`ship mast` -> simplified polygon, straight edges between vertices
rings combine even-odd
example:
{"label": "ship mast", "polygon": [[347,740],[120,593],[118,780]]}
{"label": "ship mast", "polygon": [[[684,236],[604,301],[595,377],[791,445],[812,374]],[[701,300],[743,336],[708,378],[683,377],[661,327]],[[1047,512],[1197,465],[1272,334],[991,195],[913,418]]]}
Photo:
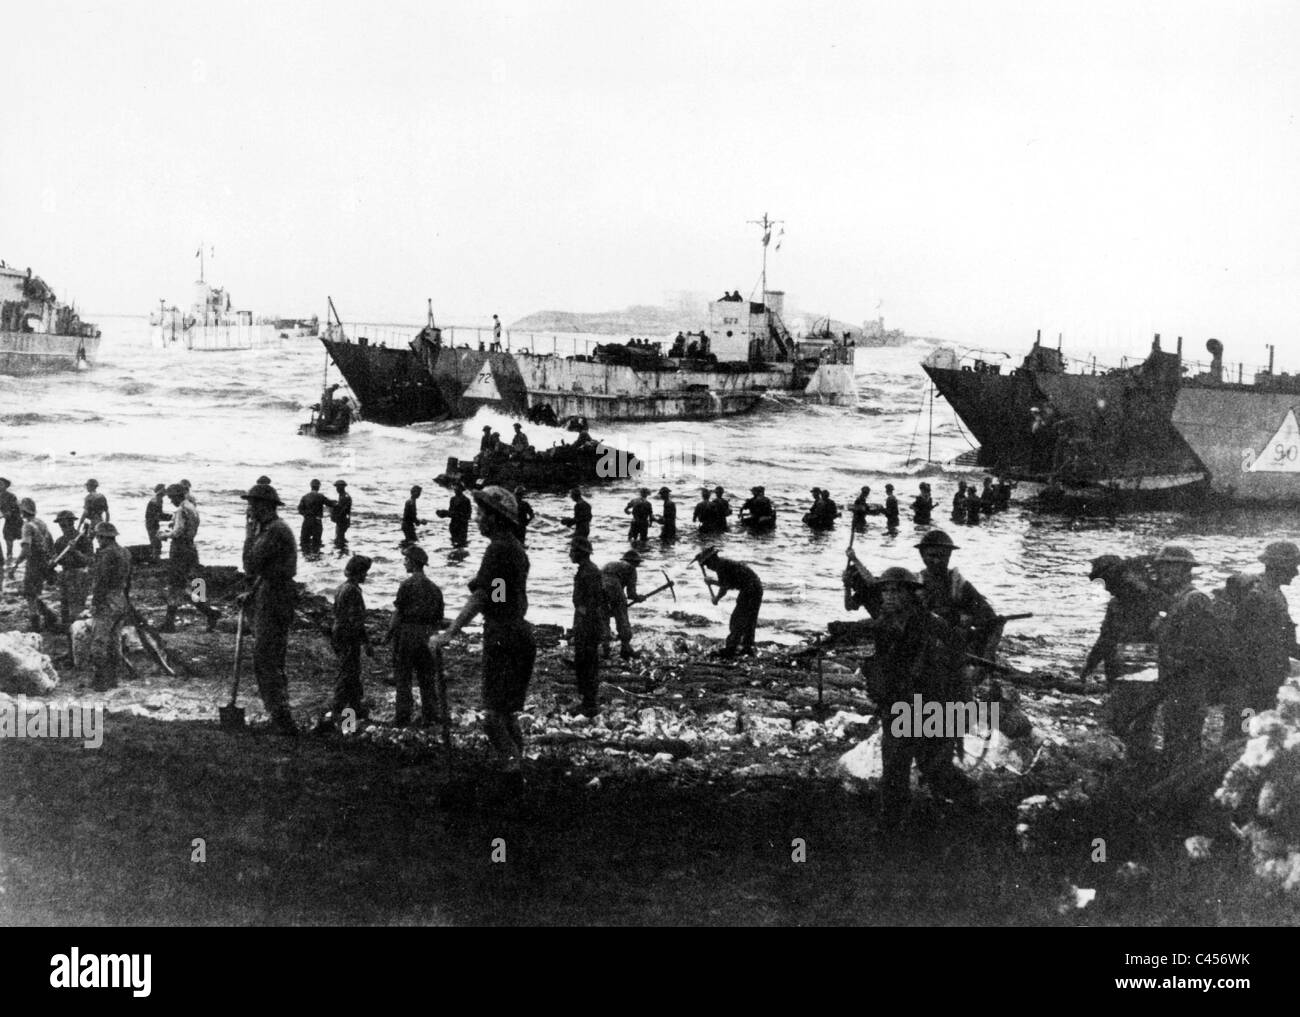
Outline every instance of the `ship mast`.
{"label": "ship mast", "polygon": [[763,231],[762,242],[763,250],[762,273],[762,286],[761,299],[765,308],[767,303],[766,292],[766,271],[767,249],[771,238],[772,228],[778,225],[783,225],[783,220],[771,220],[765,211],[761,220],[750,220],[749,223],[759,225]]}

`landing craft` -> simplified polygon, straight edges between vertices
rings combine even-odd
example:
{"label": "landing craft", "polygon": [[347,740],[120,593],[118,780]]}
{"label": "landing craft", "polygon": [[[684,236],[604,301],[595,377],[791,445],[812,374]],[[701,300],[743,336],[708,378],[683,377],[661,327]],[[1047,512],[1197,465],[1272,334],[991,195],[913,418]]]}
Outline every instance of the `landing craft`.
{"label": "landing craft", "polygon": [[50,287],[38,276],[6,266],[0,261],[0,374],[28,375],[77,370],[91,365],[97,357],[101,334],[97,326],[81,321],[74,307],[59,303]]}
{"label": "landing craft", "polygon": [[1210,476],[1205,465],[1172,421],[1174,404],[1184,384],[1181,351],[1164,353],[1158,334],[1146,359],[1136,366],[1108,370],[1086,365],[1069,372],[1062,352],[1042,346],[1040,336],[1020,366],[1003,373],[1003,365],[988,354],[969,363],[948,348],[937,350],[921,365],[980,446],[973,465],[1018,481],[1041,485],[1043,494],[1063,500],[1097,500],[1145,501],[1201,495]]}
{"label": "landing craft", "polygon": [[1234,501],[1283,504],[1300,502],[1300,375],[1274,374],[1271,347],[1269,369],[1255,373],[1252,382],[1244,382],[1240,371],[1236,382],[1225,376],[1222,344],[1213,338],[1206,344],[1212,358],[1209,371],[1186,380],[1178,392],[1172,415],[1173,425],[1209,470],[1212,493]]}
{"label": "landing craft", "polygon": [[469,418],[482,406],[524,417],[545,407],[559,417],[584,416],[594,421],[705,420],[749,412],[769,392],[788,392],[822,404],[855,406],[854,345],[844,339],[802,350],[782,321],[784,293],[766,288],[766,249],[775,223],[763,216],[764,269],[760,300],[745,299],[736,291],[710,303],[709,329],[664,349],[665,343],[594,343],[581,340],[551,338],[550,349],[513,343],[507,334],[503,348],[479,348],[455,343],[454,330],[435,327],[431,308],[425,328],[411,341],[411,353],[423,368],[423,379],[403,351],[381,351],[328,337],[321,340],[359,400],[364,417],[380,422],[408,423],[445,416]]}

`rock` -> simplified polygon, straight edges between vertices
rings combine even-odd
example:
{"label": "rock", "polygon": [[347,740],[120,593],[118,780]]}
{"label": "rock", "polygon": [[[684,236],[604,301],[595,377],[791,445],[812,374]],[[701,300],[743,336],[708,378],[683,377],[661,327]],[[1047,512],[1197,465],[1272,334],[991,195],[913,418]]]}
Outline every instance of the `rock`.
{"label": "rock", "polygon": [[[668,617],[680,623],[685,627],[690,628],[704,628],[709,627],[711,623],[709,619],[703,616],[679,610],[669,612]],[[678,652],[686,652],[684,648]]]}
{"label": "rock", "polygon": [[49,656],[44,653],[40,635],[36,633],[0,632],[0,690],[14,694],[46,695],[52,692],[58,684],[59,676]]}
{"label": "rock", "polygon": [[586,785],[587,788],[592,789],[597,789],[601,787],[601,779],[598,777],[593,777]]}
{"label": "rock", "polygon": [[1197,861],[1208,859],[1211,854],[1212,841],[1205,836],[1197,835],[1186,838],[1184,842],[1184,847],[1190,859]]}
{"label": "rock", "polygon": [[880,735],[878,732],[839,757],[836,764],[836,772],[841,778],[846,789],[855,793],[861,791],[866,783],[880,779],[882,769],[882,762],[880,742]]}
{"label": "rock", "polygon": [[672,763],[675,757],[671,753],[665,752],[661,752],[654,755],[650,762],[653,764],[667,764]]}

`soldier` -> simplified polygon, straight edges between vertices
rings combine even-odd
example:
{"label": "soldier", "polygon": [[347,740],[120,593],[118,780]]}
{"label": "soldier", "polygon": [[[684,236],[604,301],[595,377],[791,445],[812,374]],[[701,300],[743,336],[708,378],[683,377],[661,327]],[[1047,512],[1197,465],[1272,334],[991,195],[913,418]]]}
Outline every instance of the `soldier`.
{"label": "soldier", "polygon": [[716,547],[710,547],[703,552],[698,559],[702,565],[714,571],[719,579],[716,592],[711,591],[712,603],[717,604],[723,595],[733,589],[737,591],[737,601],[730,619],[729,633],[724,649],[718,652],[718,656],[729,658],[739,653],[753,655],[757,622],[764,589],[758,576],[749,566],[721,557]]}
{"label": "soldier", "polygon": [[[1165,761],[1170,768],[1176,766],[1199,752],[1207,702],[1222,647],[1222,629],[1215,618],[1210,599],[1194,588],[1191,581],[1192,571],[1198,563],[1189,548],[1179,545],[1166,545],[1155,559],[1158,586],[1168,598],[1167,610],[1156,624],[1158,644],[1158,690],[1163,701],[1162,729]],[[1151,717],[1148,713],[1144,728],[1149,729]]]}
{"label": "soldier", "polygon": [[83,523],[89,523],[92,529],[101,521],[109,521],[110,515],[106,497],[98,490],[99,482],[93,478],[84,483],[87,493],[84,499],[83,513],[78,523],[79,528]]}
{"label": "soldier", "polygon": [[523,737],[516,715],[524,706],[537,649],[531,624],[527,622],[527,579],[530,565],[526,552],[515,536],[518,523],[517,508],[510,492],[496,485],[473,492],[479,529],[490,541],[477,574],[470,584],[471,598],[447,629],[433,636],[429,646],[436,652],[479,613],[484,615],[482,662],[482,686],[486,733],[510,782],[516,787],[522,786]]}
{"label": "soldier", "polygon": [[953,495],[952,506],[952,519],[956,522],[965,522],[966,518],[967,483],[964,480],[959,482],[958,491]]}
{"label": "soldier", "polygon": [[335,503],[320,492],[321,483],[317,478],[310,481],[310,491],[301,498],[298,508],[299,514],[303,516],[300,532],[300,543],[304,551],[317,551],[321,548],[323,529],[323,518],[325,509],[334,507]]}
{"label": "soldier", "polygon": [[396,690],[396,709],[394,723],[400,726],[411,724],[414,706],[412,684],[414,678],[421,695],[421,726],[430,727],[439,719],[440,711],[435,683],[435,661],[428,642],[444,621],[444,602],[441,590],[423,574],[428,561],[427,553],[417,545],[411,545],[403,550],[408,577],[399,587],[387,637],[393,644],[393,661]]}
{"label": "soldier", "polygon": [[339,661],[339,665],[330,717],[321,719],[316,731],[328,730],[341,720],[344,709],[353,709],[356,721],[364,720],[369,714],[363,707],[364,690],[361,677],[361,653],[363,648],[368,657],[373,657],[374,651],[365,626],[366,606],[361,586],[366,580],[373,559],[363,555],[353,555],[346,564],[344,581],[336,590],[333,608],[334,618],[330,641]]}
{"label": "soldier", "polygon": [[289,707],[288,684],[285,668],[289,633],[294,617],[294,605],[297,594],[294,580],[297,562],[297,549],[292,531],[276,512],[283,504],[273,486],[257,484],[241,497],[248,502],[254,528],[242,551],[245,574],[255,582],[251,592],[254,638],[253,666],[259,692],[271,719],[272,729],[286,735],[296,735],[298,730]]}
{"label": "soldier", "polygon": [[969,633],[968,648],[977,655],[986,656],[990,647],[995,647],[1001,633],[998,616],[989,603],[957,570],[947,568],[952,552],[958,548],[945,531],[931,529],[916,546],[925,566],[919,577],[922,584],[922,598],[928,611],[936,614],[951,626]]}
{"label": "soldier", "polygon": [[185,490],[179,483],[166,487],[166,494],[175,509],[170,536],[170,547],[167,578],[167,609],[165,619],[159,630],[163,632],[176,632],[176,616],[183,604],[190,603],[207,619],[207,631],[213,632],[222,613],[209,605],[203,593],[196,602],[190,595],[191,581],[202,571],[196,544],[196,535],[201,519],[193,502],[187,499]]}
{"label": "soldier", "polygon": [[[867,688],[882,720],[881,820],[886,833],[899,829],[906,815],[912,762],[915,758],[924,780],[937,793],[969,805],[978,799],[974,782],[955,768],[953,760],[957,747],[956,732],[944,731],[941,736],[916,736],[920,718],[915,717],[914,697],[920,696],[923,702],[951,703],[965,700],[961,671],[964,662],[962,634],[925,609],[918,579],[905,568],[890,567],[873,584],[878,605],[861,665]],[[895,704],[902,704],[913,713],[910,729],[898,730]]]}
{"label": "soldier", "polygon": [[419,518],[418,514],[417,503],[423,489],[418,485],[413,485],[410,489],[410,496],[404,505],[401,527],[404,545],[417,542],[416,526],[425,525],[425,520]]}
{"label": "soldier", "polygon": [[716,486],[713,491],[714,500],[709,504],[719,531],[724,531],[728,529],[728,518],[732,512],[729,501],[724,496],[724,487]]}
{"label": "soldier", "polygon": [[527,527],[536,514],[533,508],[524,498],[525,488],[521,486],[517,486],[514,491],[519,521],[517,536],[521,543],[526,543]]}
{"label": "soldier", "polygon": [[60,617],[65,630],[83,609],[87,593],[87,571],[94,562],[94,550],[90,534],[75,528],[77,517],[73,511],[62,510],[54,517],[61,530],[61,536],[55,539],[52,550],[51,567],[61,568],[60,583],[61,596]]}
{"label": "soldier", "polygon": [[852,505],[852,525],[855,530],[862,531],[866,527],[867,515],[872,514],[869,503],[870,487],[864,484]]}
{"label": "soldier", "polygon": [[624,510],[625,514],[632,514],[628,532],[628,541],[634,544],[648,540],[648,530],[653,514],[653,506],[648,499],[650,488],[641,487],[638,496],[629,501]]}
{"label": "soldier", "polygon": [[934,501],[931,494],[931,485],[927,482],[921,482],[919,486],[920,492],[913,502],[912,506],[914,523],[923,525],[930,524]]}
{"label": "soldier", "polygon": [[1300,657],[1295,628],[1282,587],[1289,585],[1300,571],[1300,550],[1294,542],[1281,541],[1269,544],[1258,558],[1264,565],[1263,575],[1248,577],[1243,598],[1233,617],[1234,657],[1239,663],[1240,680],[1229,692],[1225,710],[1225,720],[1230,715],[1234,724],[1247,708],[1257,713],[1275,707],[1278,687],[1285,682],[1290,672],[1290,657]]}
{"label": "soldier", "polygon": [[677,533],[676,519],[677,511],[677,504],[671,500],[671,490],[665,485],[659,489],[658,494],[663,503],[660,514],[654,521],[661,524],[660,541],[671,541],[676,539]]}
{"label": "soldier", "polygon": [[456,547],[461,547],[468,543],[468,524],[472,514],[472,503],[464,493],[464,483],[456,482],[453,488],[453,494],[446,509],[437,510],[436,514],[441,518],[449,518],[449,531],[452,544]]}
{"label": "soldier", "polygon": [[608,638],[608,625],[605,619],[603,581],[601,570],[591,561],[592,545],[586,538],[574,537],[570,544],[570,559],[577,567],[574,577],[573,597],[574,617],[571,637],[578,691],[581,699],[574,712],[593,718],[599,711],[598,694],[600,657],[598,650],[603,638]]}
{"label": "soldier", "polygon": [[610,641],[608,620],[613,620],[621,643],[621,659],[631,659],[640,656],[632,647],[632,632],[628,615],[628,606],[643,600],[636,592],[637,568],[643,560],[640,554],[634,550],[627,550],[620,561],[610,562],[601,568],[602,583],[604,592],[606,619],[602,639],[604,655],[608,656]]}
{"label": "soldier", "polygon": [[1120,643],[1151,641],[1151,628],[1159,613],[1166,606],[1164,594],[1149,583],[1139,563],[1108,554],[1093,559],[1089,580],[1102,579],[1110,598],[1098,638],[1089,652],[1080,671],[1081,677],[1086,678],[1100,664],[1104,666],[1108,689],[1121,676]]}
{"label": "soldier", "polygon": [[147,502],[145,514],[145,527],[151,549],[151,555],[154,562],[161,562],[162,552],[162,539],[159,532],[161,523],[165,521],[171,521],[172,515],[163,511],[166,485],[162,484],[157,484],[154,489],[153,497]]}
{"label": "soldier", "polygon": [[886,495],[884,509],[887,531],[897,531],[899,523],[899,508],[898,501],[894,493],[894,485],[886,483],[885,487]]}
{"label": "soldier", "polygon": [[765,487],[760,484],[751,488],[751,498],[744,502],[739,513],[739,521],[743,524],[755,528],[769,528],[775,526],[776,516],[774,506],[765,494]]}
{"label": "soldier", "polygon": [[347,490],[347,482],[338,479],[334,484],[336,491],[336,498],[330,510],[331,519],[335,526],[335,532],[334,543],[336,547],[342,548],[346,546],[346,532],[350,526],[353,501]]}
{"label": "soldier", "polygon": [[984,515],[992,514],[998,507],[998,496],[993,486],[992,478],[984,477],[982,489],[979,495],[980,510]]}
{"label": "soldier", "polygon": [[131,572],[130,552],[116,544],[117,528],[109,522],[100,522],[94,530],[100,545],[94,559],[94,571],[91,598],[93,633],[90,653],[94,671],[92,689],[102,691],[117,687],[119,666],[121,659],[121,631],[130,611],[128,600]]}
{"label": "soldier", "polygon": [[966,524],[971,525],[978,525],[981,520],[982,503],[980,495],[973,483],[967,486],[966,495]]}
{"label": "soldier", "polygon": [[821,497],[822,491],[820,487],[815,487],[811,489],[812,502],[809,510],[803,517],[804,523],[814,529],[825,529],[830,525],[825,516],[825,503]]}
{"label": "soldier", "polygon": [[706,487],[701,487],[701,500],[695,505],[692,521],[698,524],[699,532],[710,532],[718,528],[715,520],[714,513],[710,499],[710,490]]}
{"label": "soldier", "polygon": [[574,537],[589,538],[592,518],[592,507],[584,498],[579,488],[575,487],[569,493],[574,505],[573,516],[561,518],[561,523],[565,526],[574,526]]}
{"label": "soldier", "polygon": [[524,453],[530,450],[531,446],[525,433],[522,429],[522,425],[518,422],[514,422],[513,427],[515,432],[511,441],[511,449],[518,453]]}
{"label": "soldier", "polygon": [[53,541],[45,523],[37,517],[35,502],[29,498],[24,498],[18,503],[23,521],[19,556],[12,566],[26,562],[22,591],[27,602],[30,631],[39,633],[45,627],[44,622],[57,623],[57,617],[41,600],[52,551]]}
{"label": "soldier", "polygon": [[480,453],[489,453],[492,449],[492,433],[490,425],[484,425],[482,429],[482,436],[480,442]]}
{"label": "soldier", "polygon": [[21,538],[23,523],[18,499],[10,490],[11,483],[8,478],[0,477],[0,516],[3,520],[4,555],[0,558],[0,562],[13,560],[13,542]]}

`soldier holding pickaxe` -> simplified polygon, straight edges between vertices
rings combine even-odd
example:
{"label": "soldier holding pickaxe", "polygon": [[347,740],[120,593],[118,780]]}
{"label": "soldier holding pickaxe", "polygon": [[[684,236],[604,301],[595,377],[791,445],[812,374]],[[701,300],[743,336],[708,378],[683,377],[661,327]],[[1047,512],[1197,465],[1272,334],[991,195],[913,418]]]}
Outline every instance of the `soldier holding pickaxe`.
{"label": "soldier holding pickaxe", "polygon": [[[730,630],[724,649],[716,653],[719,657],[730,658],[739,653],[753,655],[756,627],[763,594],[762,584],[757,574],[746,565],[720,557],[717,547],[710,547],[697,557],[706,583],[709,587],[712,603],[716,605],[727,592],[734,589],[738,595],[730,620]],[[706,570],[711,568],[718,576],[716,593]]]}

